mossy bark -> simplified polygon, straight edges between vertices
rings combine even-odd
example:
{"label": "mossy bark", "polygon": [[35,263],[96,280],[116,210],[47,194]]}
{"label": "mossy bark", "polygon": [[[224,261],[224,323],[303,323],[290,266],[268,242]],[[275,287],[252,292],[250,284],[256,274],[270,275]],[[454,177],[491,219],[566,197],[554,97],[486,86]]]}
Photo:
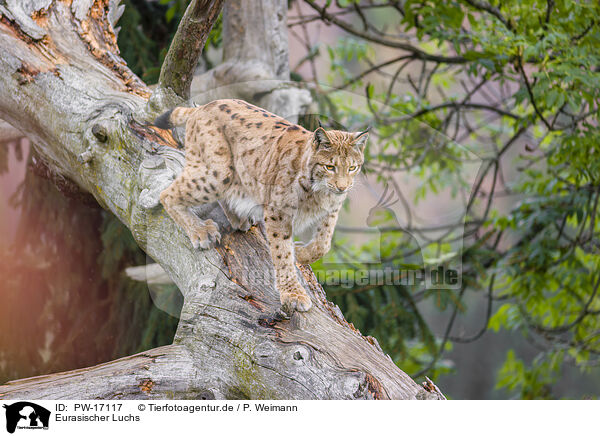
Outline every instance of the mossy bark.
{"label": "mossy bark", "polygon": [[190,99],[190,88],[196,67],[210,31],[222,8],[224,0],[192,0],[188,6],[170,46],[162,68],[158,87],[172,90],[176,95],[185,100]]}

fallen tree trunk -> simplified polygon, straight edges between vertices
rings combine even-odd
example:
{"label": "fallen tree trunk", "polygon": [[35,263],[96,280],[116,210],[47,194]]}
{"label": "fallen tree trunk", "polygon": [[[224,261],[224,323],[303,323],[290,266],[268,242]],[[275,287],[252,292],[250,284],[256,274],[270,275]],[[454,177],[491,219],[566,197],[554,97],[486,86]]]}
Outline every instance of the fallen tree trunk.
{"label": "fallen tree trunk", "polygon": [[308,266],[298,268],[314,306],[308,313],[295,313],[289,320],[279,313],[279,297],[273,281],[273,270],[262,228],[258,225],[246,233],[232,232],[218,204],[201,211],[227,229],[221,243],[217,248],[201,252],[194,250],[184,232],[175,225],[158,204],[158,195],[181,168],[183,157],[171,136],[143,123],[155,115],[148,102],[151,92],[127,67],[118,54],[113,27],[119,9],[117,0],[39,0],[21,3],[0,1],[0,115],[30,138],[53,172],[89,193],[127,225],[144,251],[165,269],[184,295],[180,324],[173,344],[89,368],[14,381],[0,387],[0,398],[59,399],[207,398],[226,399],[387,399],[442,398],[434,389],[421,387],[397,367],[372,338],[362,336],[327,299]]}

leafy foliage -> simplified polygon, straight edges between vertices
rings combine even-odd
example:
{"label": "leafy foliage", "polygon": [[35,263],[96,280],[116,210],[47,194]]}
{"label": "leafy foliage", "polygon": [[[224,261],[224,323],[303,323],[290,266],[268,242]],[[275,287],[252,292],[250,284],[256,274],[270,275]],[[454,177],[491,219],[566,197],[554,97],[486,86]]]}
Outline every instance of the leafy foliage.
{"label": "leafy foliage", "polygon": [[[171,41],[177,29],[178,24],[186,9],[189,0],[161,0],[157,2],[150,2],[143,0],[125,0],[124,3],[126,7],[122,16],[119,21],[120,30],[118,42],[122,57],[126,60],[128,66],[148,84],[157,84],[160,74],[160,69],[168,50]],[[207,45],[217,47],[221,45],[222,22],[220,17],[215,23],[207,40]],[[210,67],[210,62],[203,52],[203,61]]]}
{"label": "leafy foliage", "polygon": [[[465,219],[441,237],[437,235],[419,247],[426,259],[461,259],[463,287],[457,291],[414,289],[401,286],[327,287],[352,322],[378,337],[400,366],[418,375],[427,372],[435,376],[449,367],[442,358],[451,342],[465,343],[480,338],[487,329],[518,331],[541,351],[527,364],[511,350],[498,376],[498,388],[507,389],[522,398],[549,398],[566,362],[586,371],[600,363],[600,296],[600,262],[597,211],[600,189],[600,169],[598,156],[600,72],[600,31],[596,17],[600,11],[598,2],[563,0],[544,2],[535,1],[409,0],[402,2],[305,2],[316,14],[344,31],[337,44],[309,60],[315,64],[327,62],[330,67],[326,85],[315,76],[314,95],[322,112],[347,126],[372,124],[375,128],[364,170],[391,184],[398,174],[408,174],[422,181],[406,204],[406,209],[449,191],[449,198],[460,196],[461,188],[472,187],[464,205]],[[483,295],[489,308],[484,329],[470,337],[452,334],[459,315],[467,311],[466,295]],[[422,313],[425,301],[452,314],[441,336],[435,338]],[[411,245],[396,238],[389,247],[382,247],[388,266],[396,268],[411,251]],[[348,262],[348,246],[338,242],[332,255],[349,270],[375,267]],[[475,153],[482,164],[474,181],[468,181],[466,165]],[[374,248],[372,242],[355,247],[351,259],[359,259]],[[311,15],[290,19],[292,28],[311,25]],[[460,236],[463,248],[457,253],[449,242]],[[356,104],[357,96],[345,91],[363,94],[366,104]],[[306,47],[314,46],[313,41],[302,41]],[[419,232],[419,225],[404,229]]]}

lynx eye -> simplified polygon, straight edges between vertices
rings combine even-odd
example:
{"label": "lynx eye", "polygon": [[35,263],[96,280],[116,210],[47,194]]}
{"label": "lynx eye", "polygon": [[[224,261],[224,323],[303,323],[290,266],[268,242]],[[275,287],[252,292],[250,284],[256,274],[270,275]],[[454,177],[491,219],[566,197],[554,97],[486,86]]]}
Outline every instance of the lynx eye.
{"label": "lynx eye", "polygon": [[335,170],[335,166],[331,165],[325,165],[325,168],[329,171],[333,171]]}
{"label": "lynx eye", "polygon": [[356,170],[357,168],[357,166],[350,166],[349,168],[349,172],[352,172]]}

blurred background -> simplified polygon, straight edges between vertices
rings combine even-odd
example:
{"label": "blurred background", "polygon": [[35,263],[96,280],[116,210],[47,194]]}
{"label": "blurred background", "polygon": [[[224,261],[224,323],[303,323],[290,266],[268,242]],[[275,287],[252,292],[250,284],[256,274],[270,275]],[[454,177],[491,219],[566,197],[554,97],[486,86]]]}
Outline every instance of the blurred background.
{"label": "blurred background", "polygon": [[[298,121],[312,128],[316,115],[327,127],[357,130],[372,126],[364,168],[339,220],[331,253],[312,265],[329,297],[363,334],[374,336],[399,367],[419,381],[428,375],[450,399],[598,398],[600,394],[600,260],[597,215],[600,186],[598,109],[600,34],[597,19],[600,9],[596,2],[554,1],[330,1],[289,0],[287,18],[291,80],[311,94],[313,105]],[[172,342],[182,295],[173,289],[168,314],[154,305],[147,285],[127,277],[126,268],[147,263],[146,255],[138,248],[128,229],[89,198],[60,189],[61,184],[50,179],[28,140],[0,120],[0,383],[13,379],[88,366]],[[118,38],[121,54],[131,69],[148,84],[156,83],[164,57],[188,2],[184,0],[125,0]],[[357,275],[388,269],[405,275],[439,268],[458,272],[458,284],[404,283],[400,280],[359,282]],[[199,74],[221,63],[224,43],[221,18],[212,30],[197,70]],[[343,284],[336,277],[354,278]]]}

